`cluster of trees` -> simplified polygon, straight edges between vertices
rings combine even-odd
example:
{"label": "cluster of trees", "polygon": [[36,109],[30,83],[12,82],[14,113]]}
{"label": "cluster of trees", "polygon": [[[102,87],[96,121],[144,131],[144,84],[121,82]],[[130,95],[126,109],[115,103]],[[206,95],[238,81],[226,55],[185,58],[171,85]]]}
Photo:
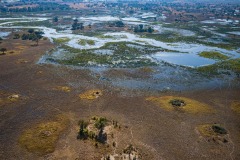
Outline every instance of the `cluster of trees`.
{"label": "cluster of trees", "polygon": [[[69,6],[65,4],[61,4],[48,2],[37,2],[38,6],[34,7],[26,7],[22,8],[18,7],[12,8],[9,7],[14,7],[14,6],[10,4],[3,7],[0,7],[0,11],[3,12],[34,12],[47,11],[51,10],[49,11],[56,10],[69,10],[70,8]],[[25,3],[23,4],[22,5],[26,5],[28,4]],[[21,6],[21,5],[21,4],[18,5]]]}
{"label": "cluster of trees", "polygon": [[96,119],[92,119],[95,120],[94,126],[98,129],[98,133],[96,134],[95,132],[91,131],[88,130],[87,127],[89,124],[90,123],[83,121],[85,120],[80,120],[79,123],[80,128],[79,131],[77,138],[78,139],[87,139],[89,138],[96,141],[97,142],[101,143],[105,143],[107,140],[107,134],[103,132],[105,125],[106,127],[107,119],[102,117],[98,118],[94,117]]}
{"label": "cluster of trees", "polygon": [[117,21],[115,22],[111,23],[110,22],[109,27],[124,27],[125,26],[123,22],[121,21]]}
{"label": "cluster of trees", "polygon": [[149,26],[148,28],[144,28],[143,24],[141,24],[139,25],[134,27],[134,31],[135,33],[138,32],[146,32],[151,33],[155,30],[153,28]]}
{"label": "cluster of trees", "polygon": [[83,23],[79,23],[77,19],[74,19],[72,26],[72,30],[79,30],[79,29],[83,30],[84,28]]}
{"label": "cluster of trees", "polygon": [[39,41],[43,36],[42,37],[43,32],[39,31],[34,31],[34,29],[29,29],[27,34],[24,33],[21,37],[20,34],[15,33],[13,38],[16,39],[22,38],[20,39],[24,40],[31,40],[36,42],[36,44],[37,46]]}

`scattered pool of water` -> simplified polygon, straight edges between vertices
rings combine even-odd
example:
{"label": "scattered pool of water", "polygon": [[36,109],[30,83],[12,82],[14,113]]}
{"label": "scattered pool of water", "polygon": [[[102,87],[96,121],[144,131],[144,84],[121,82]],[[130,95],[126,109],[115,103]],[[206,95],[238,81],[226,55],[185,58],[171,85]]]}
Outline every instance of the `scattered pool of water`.
{"label": "scattered pool of water", "polygon": [[187,54],[171,52],[158,52],[160,53],[152,54],[151,56],[153,59],[159,62],[160,61],[164,61],[173,64],[185,66],[192,67],[198,67],[207,65],[212,64],[213,64],[217,61],[210,59],[204,58],[194,54]]}
{"label": "scattered pool of water", "polygon": [[6,32],[0,31],[0,37],[2,38],[6,37],[12,33],[10,32]]}

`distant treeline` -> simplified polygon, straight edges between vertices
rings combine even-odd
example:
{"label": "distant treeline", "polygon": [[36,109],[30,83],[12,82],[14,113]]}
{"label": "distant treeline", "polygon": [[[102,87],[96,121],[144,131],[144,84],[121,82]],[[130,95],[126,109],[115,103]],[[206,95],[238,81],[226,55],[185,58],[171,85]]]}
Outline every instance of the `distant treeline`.
{"label": "distant treeline", "polygon": [[[39,3],[34,2],[36,3],[18,4],[7,4],[4,6],[0,6],[0,11],[3,12],[34,12],[45,11],[62,10],[68,10],[70,9],[68,5],[55,3],[45,2],[37,2]],[[27,7],[21,8],[21,4],[22,5],[27,5],[25,6],[29,5],[29,7]],[[30,5],[34,5],[32,4],[37,4],[36,7],[30,7]],[[18,7],[19,5],[20,7]]]}

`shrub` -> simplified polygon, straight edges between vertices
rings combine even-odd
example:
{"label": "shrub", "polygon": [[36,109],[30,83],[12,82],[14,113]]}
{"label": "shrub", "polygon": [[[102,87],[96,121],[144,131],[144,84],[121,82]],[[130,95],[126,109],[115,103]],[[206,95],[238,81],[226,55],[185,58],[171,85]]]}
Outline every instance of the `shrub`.
{"label": "shrub", "polygon": [[212,128],[215,133],[222,134],[227,134],[227,130],[224,128],[218,125],[214,124],[212,127]]}
{"label": "shrub", "polygon": [[79,131],[77,138],[78,139],[87,139],[89,135],[89,133],[87,129],[88,123],[88,122],[83,121],[85,120],[80,120],[79,123],[80,128]]}
{"label": "shrub", "polygon": [[34,33],[34,29],[29,29],[28,32],[31,33],[29,34]]}
{"label": "shrub", "polygon": [[169,103],[173,105],[171,106],[178,107],[185,106],[186,105],[184,101],[179,99],[173,99],[172,101],[171,99]]}
{"label": "shrub", "polygon": [[107,119],[102,117],[101,117],[97,119],[94,125],[97,129],[101,129],[104,128],[107,122]]}
{"label": "shrub", "polygon": [[5,50],[6,51],[8,50],[5,48],[1,48],[0,51],[3,53],[1,54],[5,54]]}

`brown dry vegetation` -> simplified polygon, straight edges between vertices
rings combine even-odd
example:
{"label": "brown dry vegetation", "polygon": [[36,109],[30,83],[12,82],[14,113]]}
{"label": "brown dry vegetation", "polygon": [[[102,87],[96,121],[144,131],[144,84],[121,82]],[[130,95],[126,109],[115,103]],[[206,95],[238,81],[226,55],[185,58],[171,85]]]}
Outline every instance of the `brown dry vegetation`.
{"label": "brown dry vegetation", "polygon": [[232,110],[237,113],[240,114],[240,101],[234,101],[233,103],[232,101],[231,108]]}

